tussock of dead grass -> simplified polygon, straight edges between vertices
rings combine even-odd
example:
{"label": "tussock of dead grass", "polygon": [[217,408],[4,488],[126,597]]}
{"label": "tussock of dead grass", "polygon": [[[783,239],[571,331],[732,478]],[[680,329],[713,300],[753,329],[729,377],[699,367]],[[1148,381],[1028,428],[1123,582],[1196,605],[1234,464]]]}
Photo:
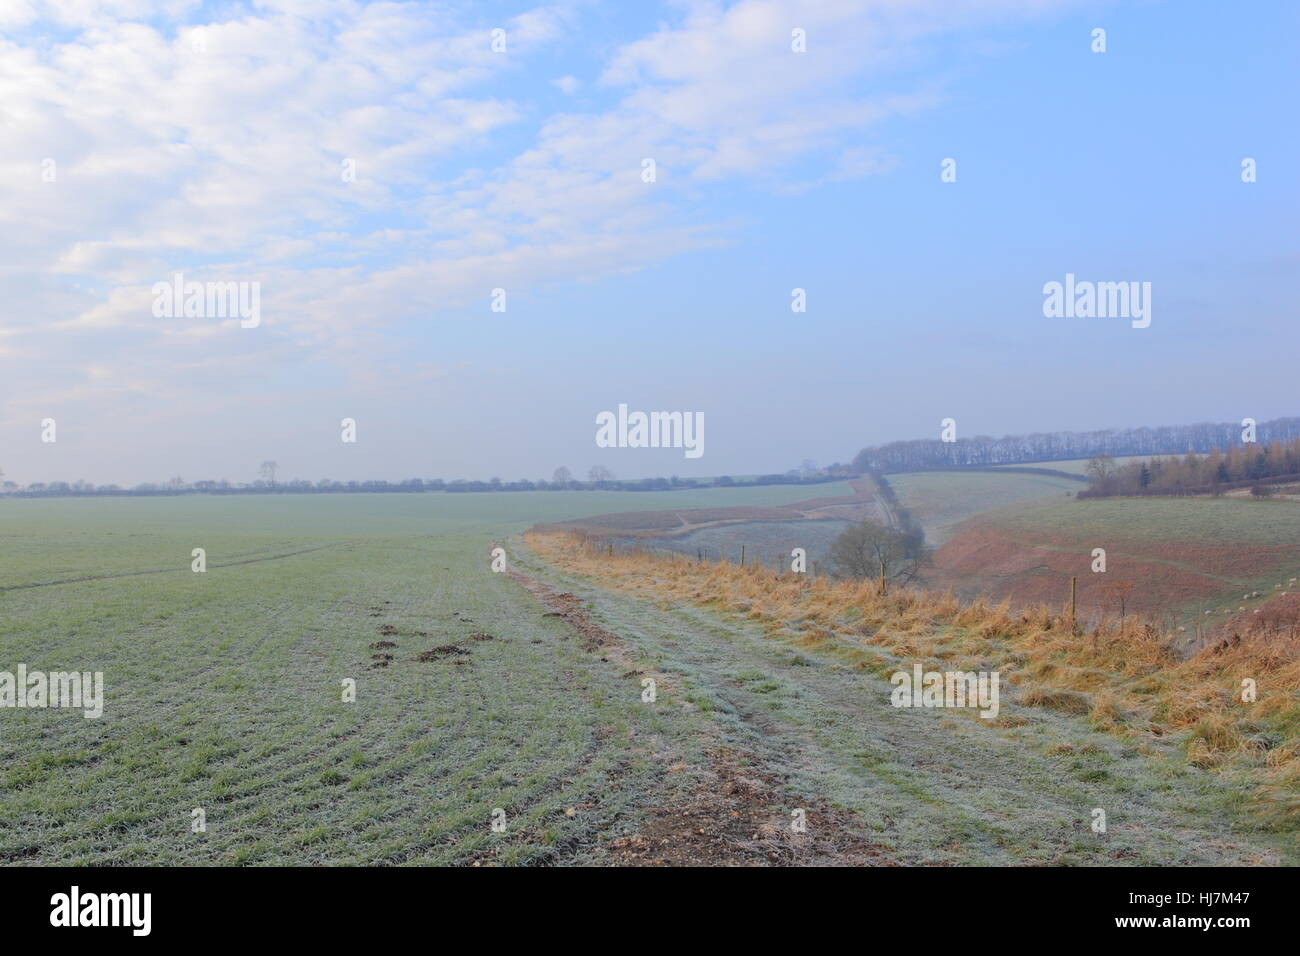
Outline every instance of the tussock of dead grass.
{"label": "tussock of dead grass", "polygon": [[1107,692],[1103,692],[1095,696],[1088,718],[1091,725],[1097,729],[1107,732],[1114,732],[1120,730],[1125,723],[1125,717],[1111,694]]}
{"label": "tussock of dead grass", "polygon": [[[1086,716],[1096,728],[1119,735],[1184,733],[1188,760],[1204,769],[1239,770],[1248,773],[1267,819],[1288,829],[1300,826],[1300,643],[1295,633],[1252,633],[1234,642],[1208,647],[1187,659],[1177,655],[1171,635],[1137,617],[1105,621],[1080,634],[1063,613],[1044,606],[1013,612],[1006,603],[994,605],[982,598],[964,604],[952,595],[904,588],[881,596],[874,581],[815,579],[723,562],[701,563],[686,557],[643,552],[609,554],[605,547],[578,535],[529,533],[527,543],[547,561],[651,600],[685,601],[734,609],[755,620],[770,622],[769,632],[809,651],[830,651],[874,670],[878,656],[850,653],[852,648],[878,647],[897,657],[937,661],[979,661],[984,669],[997,669],[1010,684],[1027,683],[1018,702]],[[1241,701],[1243,679],[1256,681],[1258,698],[1253,704]]]}
{"label": "tussock of dead grass", "polygon": [[1040,687],[1034,687],[1026,690],[1021,696],[1020,703],[1026,706],[1041,706],[1076,715],[1088,714],[1093,708],[1093,701],[1089,695],[1077,691],[1067,690],[1056,690]]}

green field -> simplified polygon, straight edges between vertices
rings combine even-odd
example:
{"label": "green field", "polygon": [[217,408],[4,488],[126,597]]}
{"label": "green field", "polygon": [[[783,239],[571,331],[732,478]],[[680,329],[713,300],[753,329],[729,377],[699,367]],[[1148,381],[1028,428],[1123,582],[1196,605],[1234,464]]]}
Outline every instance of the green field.
{"label": "green field", "polygon": [[1287,546],[1300,544],[1300,509],[1293,502],[1220,497],[1152,497],[1134,498],[1094,498],[1068,502],[1046,501],[1033,502],[999,515],[999,522],[1012,529],[1066,532],[1096,538],[1116,537],[1157,542],[1194,542],[1199,545]]}
{"label": "green field", "polygon": [[[0,669],[103,671],[107,702],[100,720],[60,710],[0,709],[0,860],[48,863],[437,862],[469,859],[490,849],[489,813],[499,806],[525,834],[505,846],[504,859],[537,860],[611,822],[655,782],[629,752],[629,734],[688,733],[679,714],[648,711],[610,668],[583,652],[532,597],[488,565],[488,544],[534,523],[635,507],[778,504],[808,496],[806,487],[773,487],[632,494],[612,492],[0,500]],[[419,651],[462,641],[475,631],[495,635],[454,660],[414,661]],[[383,639],[398,643],[391,666],[372,669],[370,643]],[[600,808],[571,821],[561,811],[599,795]],[[207,573],[191,572],[191,551],[206,548]],[[207,834],[190,833],[191,810],[207,814]],[[341,702],[343,678],[357,680],[357,703]]]}
{"label": "green field", "polygon": [[1039,498],[1065,499],[1085,486],[1069,479],[1035,474],[1015,474],[1009,467],[1006,474],[987,472],[924,472],[889,475],[889,481],[901,504],[911,512],[925,530],[927,543],[938,546],[951,537],[957,524],[980,513]]}
{"label": "green field", "polygon": [[[594,619],[617,635],[621,646],[591,644],[511,576],[490,573],[488,548],[536,522],[634,508],[770,504],[807,497],[807,488],[775,487],[656,494],[580,493],[203,497],[0,501],[0,670],[102,670],[106,686],[103,718],[58,709],[0,709],[0,861],[12,864],[426,864],[607,862],[628,837],[689,815],[674,809],[706,795],[751,793],[745,815],[720,845],[743,861],[823,859],[814,852],[751,839],[761,817],[782,833],[794,807],[806,807],[823,828],[810,846],[864,846],[862,859],[909,863],[1249,863],[1285,860],[1285,845],[1236,821],[1237,790],[1185,766],[1176,750],[1148,757],[1064,714],[1003,703],[1013,722],[995,729],[963,714],[893,709],[883,679],[773,637],[743,615],[632,598],[544,566],[515,538],[509,542],[514,568],[584,600]],[[1102,842],[1087,830],[1089,809],[1114,807],[1114,835]],[[715,802],[689,825],[691,835],[730,826]],[[638,675],[648,669],[663,676],[660,697],[646,704]],[[195,547],[207,549],[207,572],[189,569]],[[718,784],[719,762],[734,765],[729,789]],[[356,702],[341,699],[344,679],[356,680]],[[505,810],[506,832],[490,830],[495,809]],[[194,809],[206,815],[206,833],[191,832]],[[387,666],[374,667],[374,653],[392,654]],[[1059,757],[1062,741],[1084,756]]]}

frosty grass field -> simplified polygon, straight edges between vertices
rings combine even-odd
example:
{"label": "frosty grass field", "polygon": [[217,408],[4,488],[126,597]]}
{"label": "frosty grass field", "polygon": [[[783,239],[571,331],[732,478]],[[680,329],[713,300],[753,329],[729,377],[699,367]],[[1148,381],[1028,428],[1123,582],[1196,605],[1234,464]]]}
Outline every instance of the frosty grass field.
{"label": "frosty grass field", "polygon": [[[694,811],[689,833],[717,833],[713,844],[690,851],[709,861],[788,860],[967,863],[1242,863],[1287,861],[1295,841],[1256,828],[1238,813],[1240,790],[1186,764],[1174,747],[1142,752],[1068,714],[1005,704],[1005,728],[928,711],[891,709],[884,680],[723,610],[682,606],[602,590],[597,581],[546,567],[516,536],[534,523],[620,510],[778,504],[810,497],[807,487],[776,487],[636,494],[606,492],[0,500],[0,667],[104,672],[104,717],[51,709],[0,712],[0,862],[11,864],[305,864],[566,863],[617,861]],[[513,569],[575,596],[621,644],[595,649],[514,577],[489,571],[492,543],[507,543]],[[799,807],[810,807],[810,843],[803,850],[781,835]],[[1114,808],[1106,840],[1088,831],[1093,806]],[[657,701],[642,701],[642,670],[664,676]],[[206,549],[207,572],[191,571],[192,550]],[[341,699],[345,679],[356,680],[356,702]],[[495,809],[504,811],[504,833],[490,828]],[[844,495],[848,487],[825,485],[817,494]]]}
{"label": "frosty grass field", "polygon": [[[579,648],[536,600],[507,577],[489,573],[488,545],[542,521],[641,507],[777,504],[809,496],[806,488],[784,487],[655,493],[348,495],[7,500],[0,503],[0,669],[103,670],[106,688],[105,716],[94,721],[57,709],[0,711],[0,861],[41,863],[440,862],[468,859],[490,847],[489,811],[509,807],[516,836],[496,852],[504,862],[553,855],[558,841],[580,841],[653,784],[645,768],[629,758],[627,728],[633,721],[649,733],[682,718],[643,708],[636,688]],[[453,663],[415,661],[418,652],[466,641],[471,633],[492,634]],[[373,668],[371,642],[394,641],[390,666]],[[570,818],[562,812],[598,793],[602,807]],[[340,680],[357,679],[357,704],[342,704]],[[204,809],[208,831],[199,839],[190,829],[193,809]],[[207,550],[207,572],[190,571],[195,547]]]}

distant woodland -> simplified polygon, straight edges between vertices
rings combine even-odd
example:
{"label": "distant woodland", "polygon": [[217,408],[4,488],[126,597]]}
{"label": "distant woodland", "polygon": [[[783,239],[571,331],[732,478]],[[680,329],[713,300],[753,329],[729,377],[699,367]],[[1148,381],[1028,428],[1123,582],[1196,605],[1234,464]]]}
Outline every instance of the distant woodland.
{"label": "distant woodland", "polygon": [[1255,495],[1268,497],[1276,484],[1300,480],[1300,438],[1288,441],[1274,440],[1266,445],[1256,444],[1239,445],[1201,455],[1191,454],[1117,463],[1109,456],[1100,456],[1088,461],[1087,472],[1092,484],[1079,494],[1079,498],[1125,495],[1163,495],[1212,494],[1249,486]]}
{"label": "distant woodland", "polygon": [[[902,441],[862,449],[852,461],[854,472],[878,471],[888,473],[969,466],[983,466],[1088,459],[1106,455],[1114,457],[1201,454],[1242,445],[1243,424],[1236,423],[1203,423],[1194,425],[1112,429],[1084,432],[1051,432],[998,438],[979,436],[946,442],[935,439]],[[1300,439],[1300,418],[1291,417],[1264,422],[1254,427],[1257,446]]]}

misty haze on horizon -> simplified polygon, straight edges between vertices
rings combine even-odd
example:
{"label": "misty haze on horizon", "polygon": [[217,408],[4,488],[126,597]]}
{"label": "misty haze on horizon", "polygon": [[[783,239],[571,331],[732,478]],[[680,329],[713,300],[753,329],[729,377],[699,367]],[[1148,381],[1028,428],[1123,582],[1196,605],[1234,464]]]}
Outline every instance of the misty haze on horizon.
{"label": "misty haze on horizon", "polygon": [[[806,461],[847,463],[865,446],[937,437],[948,418],[961,438],[1277,419],[1297,413],[1287,361],[1294,352],[1298,141],[1291,100],[1300,11],[1279,0],[1227,18],[1217,5],[1029,0],[910,3],[689,2],[630,8],[574,2],[434,5],[295,2],[194,4],[141,14],[124,5],[0,4],[0,470],[12,482],[256,481],[261,462],[278,461],[280,480],[547,479],[562,465],[580,479],[595,465],[625,479],[782,473]],[[596,417],[619,407],[703,416],[705,449],[601,447]],[[239,286],[232,311],[188,315],[184,299],[159,292],[182,281]],[[1057,312],[1044,301],[1052,283],[1071,291]]]}

